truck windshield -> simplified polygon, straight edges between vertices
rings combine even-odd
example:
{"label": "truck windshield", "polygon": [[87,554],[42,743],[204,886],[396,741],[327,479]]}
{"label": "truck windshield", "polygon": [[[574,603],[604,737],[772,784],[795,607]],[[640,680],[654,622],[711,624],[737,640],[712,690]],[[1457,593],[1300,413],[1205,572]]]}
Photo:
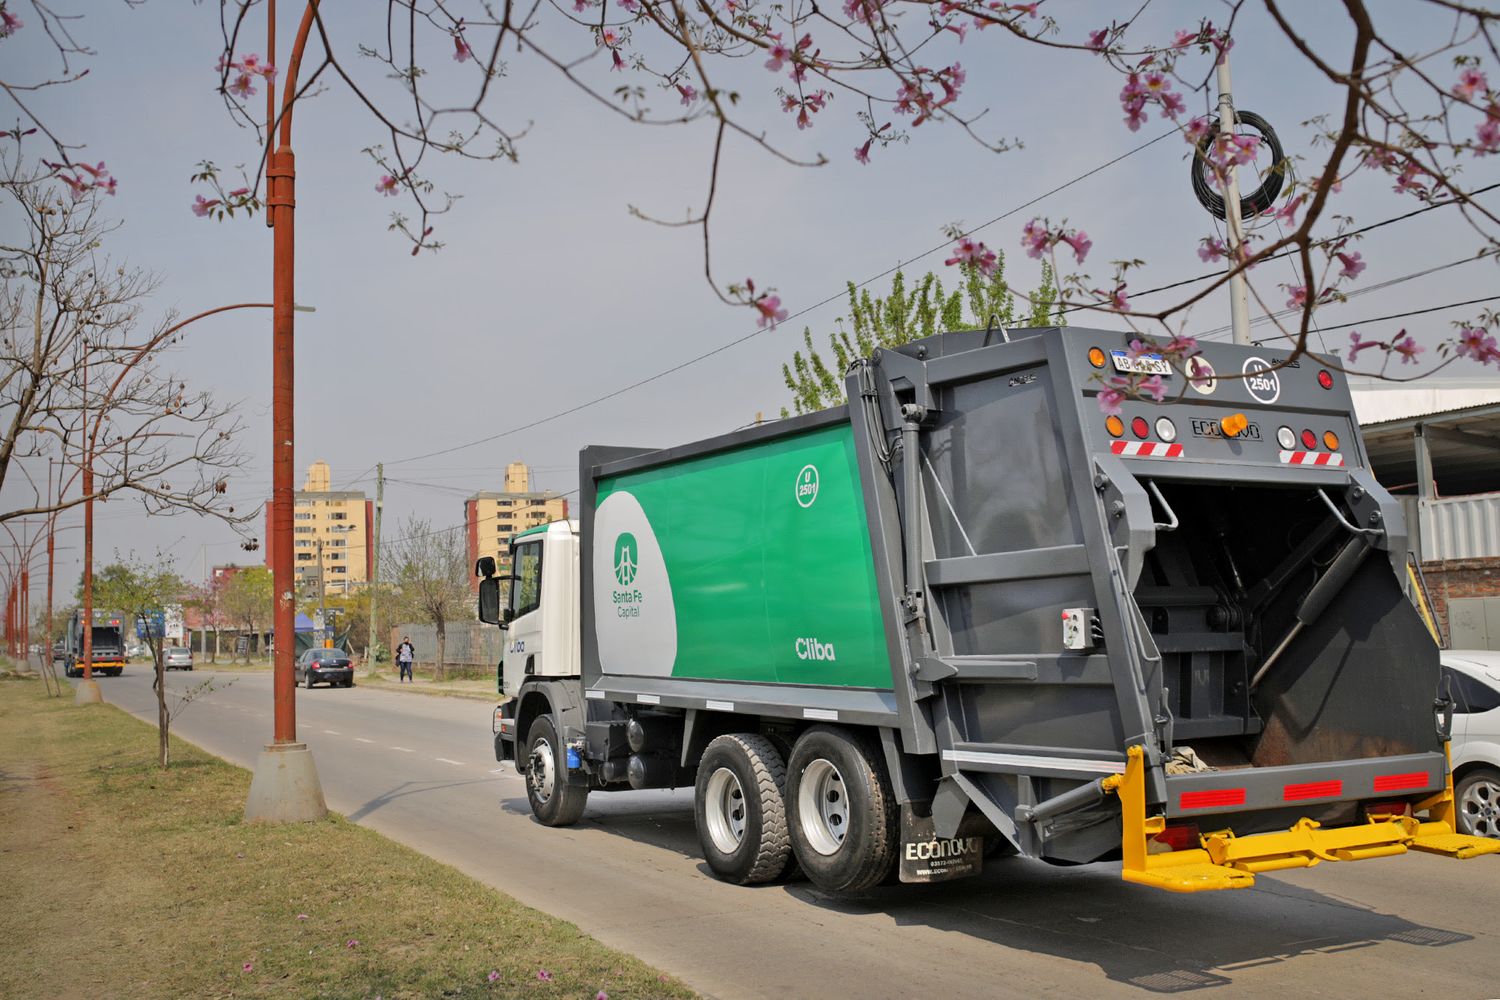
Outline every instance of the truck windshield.
{"label": "truck windshield", "polygon": [[514,555],[515,581],[511,593],[513,617],[518,617],[539,608],[542,564],[542,546],[540,540],[516,546]]}

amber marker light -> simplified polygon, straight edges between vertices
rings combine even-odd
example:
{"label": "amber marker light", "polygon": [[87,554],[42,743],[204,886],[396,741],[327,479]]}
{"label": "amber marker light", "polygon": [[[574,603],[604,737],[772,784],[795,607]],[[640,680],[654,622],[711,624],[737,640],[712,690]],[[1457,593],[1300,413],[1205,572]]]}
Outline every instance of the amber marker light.
{"label": "amber marker light", "polygon": [[1122,419],[1118,416],[1112,415],[1106,418],[1106,429],[1111,436],[1117,438],[1122,436],[1124,432],[1124,425]]}
{"label": "amber marker light", "polygon": [[1220,422],[1222,430],[1227,437],[1236,437],[1248,428],[1248,418],[1242,413],[1235,413],[1222,418]]}
{"label": "amber marker light", "polygon": [[1330,451],[1334,451],[1338,450],[1340,443],[1339,439],[1335,432],[1330,430],[1325,432],[1323,436],[1323,442],[1325,447]]}
{"label": "amber marker light", "polygon": [[1091,365],[1096,369],[1105,367],[1106,357],[1104,351],[1097,347],[1091,347],[1088,352],[1088,358]]}

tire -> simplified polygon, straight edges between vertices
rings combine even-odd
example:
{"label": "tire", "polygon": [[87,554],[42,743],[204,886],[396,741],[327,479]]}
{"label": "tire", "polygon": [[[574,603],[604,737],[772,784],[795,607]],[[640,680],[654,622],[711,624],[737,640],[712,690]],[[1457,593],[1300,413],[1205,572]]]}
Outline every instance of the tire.
{"label": "tire", "polygon": [[543,825],[551,827],[568,826],[576,823],[584,812],[589,789],[569,784],[563,776],[566,771],[566,753],[556,729],[553,718],[550,714],[537,717],[530,727],[527,740],[528,754],[525,769],[527,797],[534,815]]}
{"label": "tire", "polygon": [[1475,836],[1500,838],[1500,771],[1481,767],[1468,772],[1455,786],[1455,802],[1459,832]]}
{"label": "tire", "polygon": [[882,759],[850,731],[837,727],[818,726],[806,731],[795,743],[788,766],[787,799],[791,843],[801,868],[815,885],[828,892],[859,892],[882,883],[897,860],[899,835],[897,806]]}
{"label": "tire", "polygon": [[728,734],[711,740],[699,761],[695,789],[695,821],[704,858],[712,872],[722,880],[741,885],[770,882],[781,877],[792,860],[786,813],[786,768],[781,754],[768,739],[755,734]]}
{"label": "tire", "polygon": [[305,674],[305,686],[308,691],[312,690],[314,683],[313,676],[309,670]]}

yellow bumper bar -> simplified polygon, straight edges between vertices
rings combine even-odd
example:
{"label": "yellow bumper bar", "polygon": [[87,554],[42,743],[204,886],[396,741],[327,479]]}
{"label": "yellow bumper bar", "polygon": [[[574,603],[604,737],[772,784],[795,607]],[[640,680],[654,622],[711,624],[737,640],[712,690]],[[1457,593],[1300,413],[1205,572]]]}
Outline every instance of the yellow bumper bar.
{"label": "yellow bumper bar", "polygon": [[1500,852],[1500,841],[1455,833],[1455,814],[1451,774],[1443,791],[1414,806],[1413,812],[1428,811],[1428,822],[1407,815],[1373,817],[1363,825],[1324,829],[1314,820],[1303,818],[1287,831],[1236,837],[1229,829],[1201,835],[1199,849],[1151,853],[1148,841],[1166,828],[1165,816],[1146,817],[1146,765],[1141,747],[1129,747],[1125,773],[1105,779],[1105,789],[1118,793],[1122,807],[1123,879],[1179,893],[1250,887],[1257,872],[1310,867],[1325,861],[1350,861],[1404,854],[1410,849],[1463,859]]}

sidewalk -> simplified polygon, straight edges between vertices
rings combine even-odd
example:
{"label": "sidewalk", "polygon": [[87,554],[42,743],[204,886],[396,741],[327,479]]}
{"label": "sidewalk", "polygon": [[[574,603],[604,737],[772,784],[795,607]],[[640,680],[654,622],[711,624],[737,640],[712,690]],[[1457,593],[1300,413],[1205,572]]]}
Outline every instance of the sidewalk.
{"label": "sidewalk", "polygon": [[399,681],[399,675],[382,671],[373,675],[355,672],[355,685],[385,690],[392,690],[434,696],[456,697],[491,702],[498,700],[494,678],[449,680],[441,682],[434,681],[432,677],[418,672],[413,680],[403,683]]}

